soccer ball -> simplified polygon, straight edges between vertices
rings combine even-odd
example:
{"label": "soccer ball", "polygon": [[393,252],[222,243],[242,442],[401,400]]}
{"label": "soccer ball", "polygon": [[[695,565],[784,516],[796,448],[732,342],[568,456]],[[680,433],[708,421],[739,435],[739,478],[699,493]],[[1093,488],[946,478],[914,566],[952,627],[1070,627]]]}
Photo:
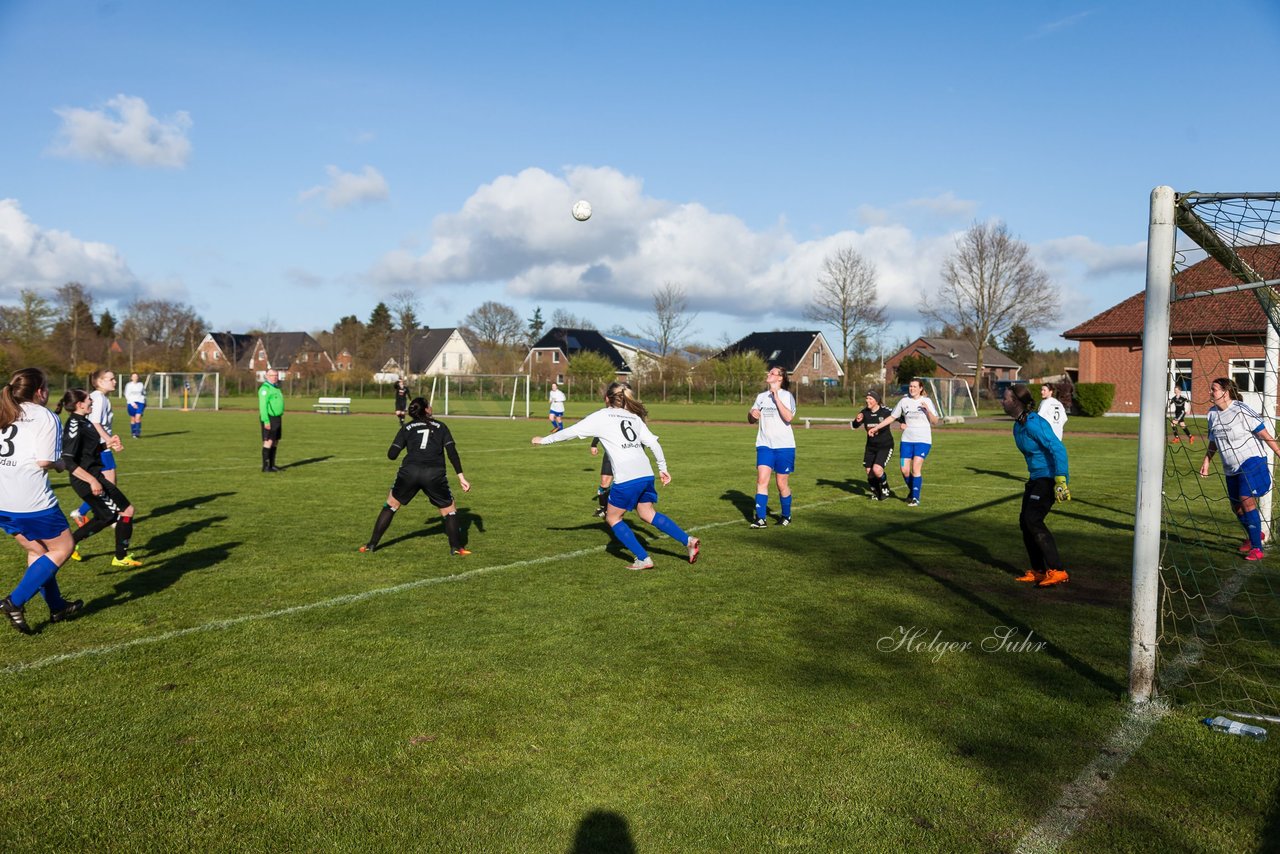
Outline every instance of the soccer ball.
{"label": "soccer ball", "polygon": [[585,200],[578,200],[572,207],[571,213],[574,218],[579,221],[585,221],[589,219],[592,213],[592,208],[589,202]]}

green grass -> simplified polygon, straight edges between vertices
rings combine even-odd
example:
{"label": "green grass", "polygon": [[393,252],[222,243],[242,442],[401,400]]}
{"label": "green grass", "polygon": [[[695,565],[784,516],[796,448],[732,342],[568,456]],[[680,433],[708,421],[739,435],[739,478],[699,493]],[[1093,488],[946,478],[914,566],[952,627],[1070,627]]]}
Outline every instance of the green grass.
{"label": "green grass", "polygon": [[[569,851],[578,840],[628,837],[639,851],[725,850],[1010,851],[1104,744],[1124,713],[1135,442],[1106,436],[1070,435],[1075,501],[1050,515],[1073,582],[1044,592],[1011,582],[1026,561],[1016,520],[1025,468],[1007,433],[943,429],[927,466],[922,508],[865,500],[860,433],[817,429],[801,433],[794,526],[746,529],[754,480],[753,427],[657,424],[675,481],[661,491],[660,509],[705,540],[704,558],[690,568],[679,545],[634,520],[658,567],[636,574],[591,513],[598,465],[583,442],[533,449],[542,422],[451,420],[473,492],[458,499],[472,557],[451,559],[437,514],[420,498],[400,512],[377,554],[359,555],[397,466],[384,458],[394,419],[288,414],[278,476],[261,475],[255,417],[231,413],[148,412],[144,441],[125,440],[120,483],[139,510],[135,541],[146,566],[132,573],[111,570],[109,533],[96,536],[59,575],[65,593],[89,603],[85,616],[30,636],[0,635],[5,774],[0,785],[0,823],[9,849]],[[1251,850],[1274,837],[1277,747],[1211,734],[1188,712],[1174,713],[1122,771],[1069,850]],[[902,627],[976,647],[942,654],[878,649]],[[983,652],[975,646],[1003,625],[1046,643],[1039,652]],[[47,613],[37,599],[27,614],[40,627]],[[21,570],[21,555],[10,546],[11,578]],[[75,500],[58,475],[64,508]]]}

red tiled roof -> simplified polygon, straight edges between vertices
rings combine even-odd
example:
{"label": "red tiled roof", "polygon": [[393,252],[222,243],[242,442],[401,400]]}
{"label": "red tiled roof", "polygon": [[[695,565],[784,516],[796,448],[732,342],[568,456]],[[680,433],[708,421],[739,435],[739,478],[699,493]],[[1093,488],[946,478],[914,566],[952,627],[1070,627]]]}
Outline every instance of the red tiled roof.
{"label": "red tiled roof", "polygon": [[[1170,332],[1177,335],[1217,335],[1262,334],[1267,324],[1266,317],[1253,291],[1243,291],[1173,303]],[[1120,337],[1141,337],[1144,323],[1144,293],[1138,293],[1062,334],[1068,340]],[[1175,293],[1182,294],[1231,286],[1241,283],[1214,259],[1207,258],[1178,273],[1174,278]],[[1269,245],[1258,247],[1241,247],[1236,250],[1240,257],[1268,278],[1278,277],[1275,272],[1280,266],[1280,246]]]}

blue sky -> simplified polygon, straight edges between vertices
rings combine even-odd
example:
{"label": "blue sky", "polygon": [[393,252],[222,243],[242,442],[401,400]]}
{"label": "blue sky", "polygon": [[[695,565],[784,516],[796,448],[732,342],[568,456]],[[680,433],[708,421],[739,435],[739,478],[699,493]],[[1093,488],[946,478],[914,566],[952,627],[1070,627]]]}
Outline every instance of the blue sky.
{"label": "blue sky", "polygon": [[[1214,192],[1280,190],[1274,141],[1280,134],[1268,64],[1280,51],[1280,4],[1263,0],[1140,2],[667,3],[307,3],[0,0],[0,303],[78,279],[92,288],[102,309],[157,295],[189,302],[217,329],[323,329],[404,289],[413,291],[430,326],[453,326],[486,298],[507,302],[527,318],[535,305],[637,330],[646,323],[655,288],[674,281],[691,294],[696,340],[712,345],[756,330],[813,326],[800,315],[825,255],[850,245],[875,262],[893,323],[882,334],[887,348],[919,333],[918,304],[938,287],[940,264],[972,222],[999,219],[1026,242],[1063,291],[1063,313],[1035,333],[1045,347],[1065,344],[1056,334],[1143,288],[1148,195],[1155,185]],[[590,199],[596,214],[585,224],[568,216],[574,198]]]}

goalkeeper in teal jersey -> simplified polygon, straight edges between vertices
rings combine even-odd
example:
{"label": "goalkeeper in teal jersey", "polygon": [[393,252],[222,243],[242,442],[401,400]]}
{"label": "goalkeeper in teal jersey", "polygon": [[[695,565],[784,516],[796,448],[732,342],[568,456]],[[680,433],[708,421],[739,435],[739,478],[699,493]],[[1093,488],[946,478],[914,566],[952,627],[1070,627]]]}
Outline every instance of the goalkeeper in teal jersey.
{"label": "goalkeeper in teal jersey", "polygon": [[265,373],[265,381],[258,390],[259,408],[262,431],[262,472],[280,472],[282,470],[276,466],[276,455],[282,435],[282,418],[284,411],[284,397],[279,385],[279,372],[271,368]]}
{"label": "goalkeeper in teal jersey", "polygon": [[1026,459],[1029,475],[1024,491],[1019,523],[1032,568],[1015,580],[1046,587],[1069,581],[1068,573],[1062,569],[1055,539],[1045,524],[1045,519],[1054,501],[1070,501],[1068,461],[1066,449],[1048,421],[1037,414],[1032,396],[1025,385],[1005,389],[1003,401],[1004,411],[1015,420],[1013,431],[1015,443]]}

